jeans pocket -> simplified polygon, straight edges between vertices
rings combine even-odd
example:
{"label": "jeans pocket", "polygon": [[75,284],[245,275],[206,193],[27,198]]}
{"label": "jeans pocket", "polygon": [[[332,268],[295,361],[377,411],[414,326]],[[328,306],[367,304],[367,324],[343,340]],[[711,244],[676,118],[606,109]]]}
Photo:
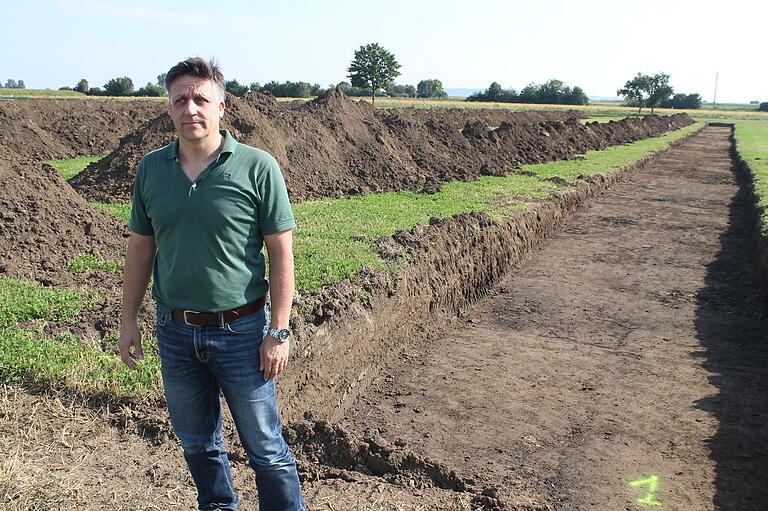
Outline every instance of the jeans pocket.
{"label": "jeans pocket", "polygon": [[266,320],[263,309],[244,317],[236,319],[229,323],[225,323],[225,328],[230,332],[236,334],[253,334],[257,332],[263,332]]}
{"label": "jeans pocket", "polygon": [[156,309],[156,313],[157,321],[156,319],[157,328],[161,328],[165,326],[167,322],[170,315],[170,312],[159,306],[158,305]]}

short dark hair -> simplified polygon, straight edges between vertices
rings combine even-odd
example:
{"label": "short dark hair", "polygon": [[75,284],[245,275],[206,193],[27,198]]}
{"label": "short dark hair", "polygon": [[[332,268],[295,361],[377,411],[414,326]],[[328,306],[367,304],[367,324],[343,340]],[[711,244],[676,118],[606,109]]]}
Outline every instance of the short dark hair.
{"label": "short dark hair", "polygon": [[165,86],[169,94],[171,83],[181,76],[187,75],[207,79],[212,81],[218,93],[220,101],[224,101],[225,97],[225,83],[223,74],[215,59],[206,60],[199,57],[193,57],[180,62],[171,68],[166,75]]}

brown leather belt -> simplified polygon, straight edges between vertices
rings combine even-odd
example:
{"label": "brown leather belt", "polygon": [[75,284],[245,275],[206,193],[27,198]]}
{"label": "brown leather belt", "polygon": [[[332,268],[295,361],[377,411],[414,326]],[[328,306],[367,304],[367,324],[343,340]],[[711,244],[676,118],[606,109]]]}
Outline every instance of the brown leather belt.
{"label": "brown leather belt", "polygon": [[229,323],[238,318],[252,314],[260,310],[264,307],[267,298],[264,296],[257,300],[237,308],[219,313],[213,313],[199,312],[190,310],[174,309],[171,313],[173,318],[177,320],[182,321],[191,326],[218,326],[220,323],[220,314],[223,314],[223,323]]}

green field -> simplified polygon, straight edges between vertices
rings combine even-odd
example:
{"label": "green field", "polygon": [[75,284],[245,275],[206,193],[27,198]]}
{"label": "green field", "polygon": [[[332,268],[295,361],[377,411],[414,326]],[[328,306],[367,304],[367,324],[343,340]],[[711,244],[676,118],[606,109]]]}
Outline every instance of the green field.
{"label": "green field", "polygon": [[0,99],[31,98],[88,98],[85,94],[71,90],[32,89],[22,89],[0,88]]}
{"label": "green field", "polygon": [[748,163],[753,175],[755,190],[758,197],[758,205],[761,209],[761,229],[763,236],[768,236],[768,120],[757,121],[747,120],[735,120],[735,135],[738,151],[741,157]]}

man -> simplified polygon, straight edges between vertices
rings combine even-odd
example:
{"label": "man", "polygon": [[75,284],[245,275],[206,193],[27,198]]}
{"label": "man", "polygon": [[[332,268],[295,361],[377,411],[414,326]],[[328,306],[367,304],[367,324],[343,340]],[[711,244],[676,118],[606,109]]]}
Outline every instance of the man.
{"label": "man", "polygon": [[[228,132],[218,128],[225,109],[223,76],[216,63],[193,57],[172,67],[166,77],[171,115],[178,137],[174,144],[147,154],[140,162],[136,174],[123,288],[123,304],[119,348],[122,361],[133,370],[143,357],[137,315],[151,275],[154,271],[153,296],[157,303],[157,334],[164,386],[170,416],[198,492],[199,510],[235,510],[238,502],[221,433],[220,391],[224,394],[256,477],[260,511],[305,510],[294,460],[282,436],[276,403],[274,378],[285,369],[289,351],[289,319],[294,288],[292,234],[295,224],[283,179],[276,161],[267,153],[236,142]],[[268,249],[271,279],[266,280],[262,245]],[[264,303],[269,288],[272,325],[268,325]]]}

